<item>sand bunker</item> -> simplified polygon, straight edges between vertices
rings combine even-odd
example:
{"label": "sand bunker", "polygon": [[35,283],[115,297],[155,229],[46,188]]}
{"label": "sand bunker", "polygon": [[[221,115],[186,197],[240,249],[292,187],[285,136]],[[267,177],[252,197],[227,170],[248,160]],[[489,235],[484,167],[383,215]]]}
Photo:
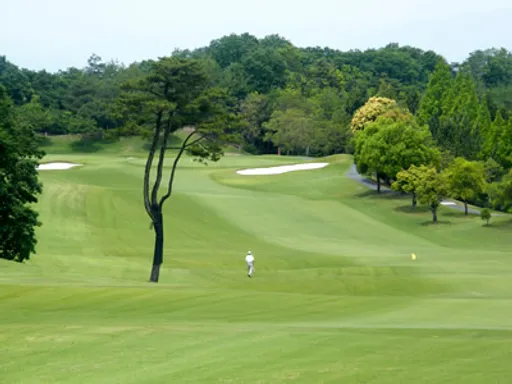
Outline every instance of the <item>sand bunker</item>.
{"label": "sand bunker", "polygon": [[444,201],[440,203],[441,205],[446,206],[456,206],[457,204],[453,202],[449,201]]}
{"label": "sand bunker", "polygon": [[81,164],[77,164],[60,162],[53,162],[55,163],[50,163],[40,164],[37,168],[37,170],[65,170],[70,169],[74,167],[81,166]]}
{"label": "sand bunker", "polygon": [[280,166],[264,168],[247,169],[243,170],[237,171],[237,174],[244,175],[274,175],[297,171],[319,169],[325,167],[329,164],[327,163],[307,163],[305,164],[300,164]]}

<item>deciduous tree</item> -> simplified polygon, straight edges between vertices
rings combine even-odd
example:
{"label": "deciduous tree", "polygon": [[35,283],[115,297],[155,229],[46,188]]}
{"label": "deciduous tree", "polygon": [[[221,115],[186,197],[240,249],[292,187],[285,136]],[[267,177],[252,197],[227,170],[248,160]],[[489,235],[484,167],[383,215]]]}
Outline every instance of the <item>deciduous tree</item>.
{"label": "deciduous tree", "polygon": [[487,208],[483,208],[480,212],[481,219],[486,221],[486,224],[488,227],[489,223],[489,222],[492,216],[491,211]]}
{"label": "deciduous tree", "polygon": [[440,164],[440,152],[433,147],[431,134],[426,126],[418,126],[414,119],[411,115],[404,115],[400,118],[383,116],[372,123],[368,124],[364,130],[356,133],[355,140],[354,162],[362,174],[368,174],[375,173],[377,177],[378,189],[380,193],[380,179],[383,175],[394,181],[400,170],[408,169],[411,165]]}
{"label": "deciduous tree", "polygon": [[44,153],[38,149],[36,137],[31,126],[18,124],[17,125],[11,100],[7,96],[6,89],[0,85],[0,258],[22,262],[30,258],[30,254],[34,253],[37,242],[34,229],[41,224],[38,219],[38,214],[31,205],[38,201],[37,197],[42,191],[42,185],[39,180],[37,169],[38,160],[42,158]]}
{"label": "deciduous tree", "polygon": [[351,124],[351,128],[353,132],[364,129],[367,124],[373,122],[380,116],[384,114],[391,109],[396,108],[397,104],[395,100],[390,99],[383,97],[371,97],[364,105],[355,112]]}
{"label": "deciduous tree", "polygon": [[410,170],[411,172],[415,172],[417,176],[416,187],[416,192],[418,197],[418,201],[422,204],[428,204],[432,213],[432,219],[435,224],[438,220],[437,211],[442,199],[448,193],[448,187],[444,175],[439,173],[435,167],[430,167],[423,165],[418,167],[412,166]]}
{"label": "deciduous tree", "polygon": [[396,177],[396,181],[392,184],[391,188],[396,191],[407,193],[411,193],[412,197],[412,209],[416,208],[417,204],[417,195],[416,190],[419,178],[420,169],[416,167],[410,167],[409,169],[398,172]]}
{"label": "deciduous tree", "polygon": [[465,210],[465,215],[468,215],[468,202],[476,198],[485,191],[486,187],[485,173],[485,169],[482,163],[475,161],[469,161],[460,157],[455,159],[451,166],[445,170],[448,187],[450,196],[463,202]]}

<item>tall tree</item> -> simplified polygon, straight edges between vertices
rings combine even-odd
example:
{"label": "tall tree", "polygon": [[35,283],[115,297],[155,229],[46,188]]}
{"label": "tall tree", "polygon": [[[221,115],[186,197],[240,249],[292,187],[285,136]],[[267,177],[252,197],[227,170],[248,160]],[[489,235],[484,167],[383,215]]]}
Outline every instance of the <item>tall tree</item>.
{"label": "tall tree", "polygon": [[479,102],[474,81],[469,73],[459,71],[453,85],[453,93],[449,93],[445,100],[443,115],[441,117],[441,127],[440,144],[447,149],[451,150],[455,156],[463,156],[467,158],[473,158],[477,157],[480,151],[480,133],[477,122],[478,120]]}
{"label": "tall tree", "polygon": [[486,142],[490,132],[492,122],[490,112],[488,106],[487,99],[484,94],[481,101],[478,112],[478,116],[476,121],[475,128],[479,133],[478,137],[479,141],[478,145],[480,149],[479,156],[480,160],[486,160],[491,156],[487,153]]}
{"label": "tall tree", "polygon": [[[233,102],[223,90],[208,87],[208,79],[201,61],[173,57],[159,59],[145,78],[134,83],[126,85],[121,105],[125,112],[145,116],[139,122],[150,127],[152,131],[151,145],[145,168],[143,188],[144,206],[150,218],[155,235],[155,241],[150,281],[158,283],[163,257],[164,245],[163,204],[171,197],[178,163],[184,153],[188,152],[201,160],[219,161],[222,151],[222,144],[232,136],[233,130],[237,128]],[[169,136],[183,127],[193,127],[179,148],[171,169],[165,194],[159,196],[159,191],[163,178],[165,156],[169,146]],[[150,185],[152,167],[155,156],[158,157],[156,173],[152,187]]]}
{"label": "tall tree", "polygon": [[444,103],[452,84],[452,75],[450,66],[445,61],[439,61],[435,68],[435,70],[432,74],[429,81],[425,92],[420,102],[417,114],[420,124],[427,124],[436,142],[439,142],[440,138],[440,119],[443,112],[443,103]]}
{"label": "tall tree", "polygon": [[39,180],[36,167],[39,159],[45,154],[37,148],[37,141],[33,129],[27,125],[16,124],[12,103],[8,96],[5,88],[0,85],[0,181],[0,237],[0,258],[22,262],[30,258],[30,254],[34,253],[37,242],[34,228],[42,224],[38,221],[38,213],[29,205],[37,202],[37,197],[42,191],[42,185]]}
{"label": "tall tree", "polygon": [[271,108],[269,99],[266,95],[255,92],[248,95],[242,103],[240,107],[241,117],[243,120],[242,137],[249,151],[258,152],[263,152],[264,134],[263,124],[269,120],[271,116]]}
{"label": "tall tree", "polygon": [[487,191],[491,205],[496,209],[500,209],[506,211],[510,211],[512,207],[512,170],[510,170],[508,174],[504,176],[501,181],[492,183],[488,185]]}
{"label": "tall tree", "polygon": [[502,136],[506,129],[506,122],[503,118],[500,112],[498,111],[497,115],[486,133],[483,143],[483,153],[485,157],[495,159],[499,162],[499,152],[504,152],[500,150],[500,143],[502,140]]}
{"label": "tall tree", "polygon": [[500,132],[498,139],[498,143],[497,158],[502,165],[507,169],[512,167],[512,116],[508,119],[508,123],[504,121],[499,123],[501,125],[501,129],[497,128]]}
{"label": "tall tree", "polygon": [[451,166],[444,171],[446,176],[447,183],[450,196],[463,202],[465,210],[465,215],[468,215],[468,204],[471,200],[475,199],[486,190],[485,169],[483,164],[475,161],[469,161],[460,157],[455,159]]}

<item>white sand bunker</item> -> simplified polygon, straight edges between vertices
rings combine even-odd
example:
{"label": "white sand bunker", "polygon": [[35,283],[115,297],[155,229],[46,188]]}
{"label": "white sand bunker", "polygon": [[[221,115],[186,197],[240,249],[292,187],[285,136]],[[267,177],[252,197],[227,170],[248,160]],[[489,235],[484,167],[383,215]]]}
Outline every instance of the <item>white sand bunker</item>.
{"label": "white sand bunker", "polygon": [[80,166],[83,164],[78,164],[59,162],[53,162],[55,163],[50,163],[40,164],[37,168],[37,170],[65,170],[70,169],[74,167]]}
{"label": "white sand bunker", "polygon": [[307,163],[303,164],[299,164],[280,166],[264,168],[249,169],[237,171],[237,174],[244,175],[275,175],[290,172],[308,170],[319,169],[327,166],[330,163]]}

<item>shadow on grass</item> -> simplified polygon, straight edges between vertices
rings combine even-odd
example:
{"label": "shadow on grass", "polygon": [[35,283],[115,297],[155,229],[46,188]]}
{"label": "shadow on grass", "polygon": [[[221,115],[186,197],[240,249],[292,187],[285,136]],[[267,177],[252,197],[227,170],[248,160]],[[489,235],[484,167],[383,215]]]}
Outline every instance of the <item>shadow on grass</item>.
{"label": "shadow on grass", "polygon": [[428,220],[421,223],[419,224],[422,226],[428,227],[445,226],[453,224],[450,222],[452,221],[444,220],[438,220],[435,224],[432,220]]}
{"label": "shadow on grass", "polygon": [[444,216],[456,218],[461,218],[461,219],[465,218],[470,219],[479,218],[479,215],[471,213],[468,213],[468,215],[464,215],[466,214],[462,211],[460,211],[458,210],[454,209],[452,210],[444,212],[444,210],[442,214]]}
{"label": "shadow on grass", "polygon": [[508,229],[512,228],[512,219],[507,219],[509,220],[499,221],[490,221],[489,225],[485,225],[485,223],[484,222],[483,227],[491,229]]}
{"label": "shadow on grass", "polygon": [[388,190],[383,190],[379,193],[375,190],[366,190],[366,191],[355,194],[356,197],[363,197],[382,198],[394,200],[398,200],[403,199],[407,197],[406,195],[402,195],[394,191]]}
{"label": "shadow on grass", "polygon": [[419,205],[414,208],[413,209],[412,204],[408,204],[410,205],[400,206],[395,208],[396,213],[397,212],[409,214],[421,214],[430,213],[430,208],[426,205]]}

